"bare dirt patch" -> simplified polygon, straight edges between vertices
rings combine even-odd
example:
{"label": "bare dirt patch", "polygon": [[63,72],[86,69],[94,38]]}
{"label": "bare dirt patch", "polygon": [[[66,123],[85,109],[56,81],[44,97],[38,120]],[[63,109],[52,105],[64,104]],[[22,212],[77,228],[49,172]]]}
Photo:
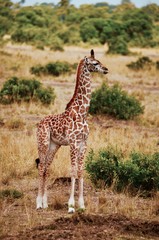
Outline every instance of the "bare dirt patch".
{"label": "bare dirt patch", "polygon": [[[113,239],[119,239],[125,236],[124,240],[125,239],[137,239],[138,237],[142,237],[142,239],[157,239],[159,236],[159,222],[155,221],[143,221],[139,219],[135,219],[133,220],[126,217],[118,214],[114,215],[102,216],[103,215],[82,214],[77,213],[70,217],[62,217],[58,218],[52,223],[47,225],[39,226],[29,230],[22,232],[15,236],[6,236],[0,239],[59,239],[63,240],[64,239],[93,239],[91,240],[106,239],[110,240]],[[133,238],[130,237],[133,235]]]}
{"label": "bare dirt patch", "polygon": [[[94,203],[88,203],[87,195],[91,192],[93,198],[99,194],[98,192],[91,191],[91,186],[87,183],[85,186],[86,211],[87,212],[81,213],[77,211],[74,215],[67,214],[67,206],[68,194],[70,186],[70,177],[65,178],[60,178],[53,181],[49,186],[49,208],[42,210],[35,210],[35,197],[37,189],[33,187],[32,191],[26,191],[23,199],[15,200],[11,202],[9,199],[4,212],[4,219],[3,226],[7,229],[0,238],[0,239],[13,240],[21,239],[26,240],[32,239],[43,240],[47,239],[50,240],[55,239],[64,240],[78,240],[82,239],[84,240],[88,239],[95,240],[136,240],[140,239],[145,240],[151,239],[152,240],[157,240],[159,236],[159,220],[156,212],[153,218],[149,218],[148,216],[143,218],[139,216],[134,217],[117,212],[112,210],[107,213],[101,213],[100,211],[94,212],[89,211],[89,205]],[[107,200],[110,207],[112,201],[118,198],[118,206],[119,204],[119,200],[122,201],[122,196],[115,194],[107,189],[105,199],[103,194],[99,204],[106,204]],[[150,204],[149,200],[139,199],[137,197],[136,201],[141,210],[140,204],[145,205],[145,208],[150,207],[146,204]],[[113,204],[114,208],[116,207],[115,201]],[[76,199],[77,197],[77,190],[76,192]]]}

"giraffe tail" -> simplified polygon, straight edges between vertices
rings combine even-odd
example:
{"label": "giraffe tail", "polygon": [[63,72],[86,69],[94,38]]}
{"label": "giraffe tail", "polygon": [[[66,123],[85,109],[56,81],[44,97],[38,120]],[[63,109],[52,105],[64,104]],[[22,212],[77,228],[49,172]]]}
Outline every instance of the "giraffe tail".
{"label": "giraffe tail", "polygon": [[40,162],[40,159],[38,158],[35,160],[36,163],[37,169]]}

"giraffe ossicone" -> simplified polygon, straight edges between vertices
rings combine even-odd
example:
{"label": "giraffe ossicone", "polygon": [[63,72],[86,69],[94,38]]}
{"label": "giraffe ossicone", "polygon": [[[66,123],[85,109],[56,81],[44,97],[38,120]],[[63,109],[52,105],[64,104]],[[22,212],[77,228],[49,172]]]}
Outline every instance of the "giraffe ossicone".
{"label": "giraffe ossicone", "polygon": [[92,49],[89,57],[86,57],[79,62],[77,69],[75,90],[73,96],[67,105],[65,110],[63,113],[56,115],[50,115],[41,120],[38,126],[37,133],[38,151],[39,157],[36,161],[38,167],[39,175],[39,180],[38,195],[36,201],[37,209],[42,208],[48,208],[47,197],[47,184],[49,167],[53,160],[54,156],[57,151],[63,144],[65,146],[70,145],[71,165],[72,170],[71,173],[71,188],[70,197],[68,203],[68,213],[75,213],[75,201],[74,197],[75,193],[75,187],[76,177],[78,177],[79,190],[79,194],[78,201],[79,209],[85,209],[83,194],[83,162],[89,130],[87,122],[87,116],[89,108],[91,95],[91,87],[90,72],[100,72],[104,74],[108,74],[108,69],[99,61],[95,59],[94,50]]}

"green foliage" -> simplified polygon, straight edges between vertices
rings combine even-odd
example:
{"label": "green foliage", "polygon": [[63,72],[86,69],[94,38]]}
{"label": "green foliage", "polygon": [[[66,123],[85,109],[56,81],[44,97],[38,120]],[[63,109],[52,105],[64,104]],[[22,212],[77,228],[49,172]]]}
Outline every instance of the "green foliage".
{"label": "green foliage", "polygon": [[43,66],[39,64],[38,65],[31,67],[30,72],[35,75],[38,76],[45,74],[47,74],[47,68],[46,70],[45,66]]}
{"label": "green foliage", "polygon": [[124,40],[123,36],[119,36],[119,37],[114,38],[116,39],[111,39],[108,44],[109,48],[108,53],[115,54],[128,55],[129,53],[128,46],[126,40]]}
{"label": "green foliage", "polygon": [[11,104],[11,103],[24,101],[28,102],[32,100],[32,101],[36,101],[40,100],[43,104],[49,104],[52,102],[54,102],[55,96],[53,89],[48,88],[46,89],[42,87],[40,82],[36,80],[32,79],[34,80],[19,79],[16,77],[12,77],[12,78],[5,82],[0,92],[0,103],[5,104]]}
{"label": "green foliage", "polygon": [[92,39],[92,38],[96,38],[98,35],[98,33],[95,27],[96,26],[93,26],[91,21],[89,20],[85,20],[87,21],[83,21],[80,26],[80,33],[83,41],[86,42]]}
{"label": "green foliage", "polygon": [[111,5],[107,3],[87,4],[82,4],[78,9],[67,0],[65,1],[60,1],[57,5],[44,3],[42,4],[29,7],[25,7],[21,4],[14,4],[9,0],[0,0],[0,39],[6,34],[10,34],[13,41],[21,43],[26,42],[42,49],[46,46],[55,51],[63,51],[63,44],[74,44],[76,45],[81,44],[81,41],[91,44],[108,44],[110,53],[115,53],[124,55],[128,54],[128,46],[154,47],[159,45],[158,32],[157,28],[158,28],[157,22],[159,18],[159,6],[156,4],[151,4],[140,9],[135,7],[130,1],[126,0],[123,1],[124,4],[116,5]]}
{"label": "green foliage", "polygon": [[140,192],[142,196],[149,196],[154,193],[156,193],[159,189],[159,152],[152,154],[144,154],[135,152],[130,155],[128,160],[123,161],[122,156],[122,151],[117,151],[112,148],[106,148],[108,149],[103,149],[96,153],[93,150],[88,154],[86,164],[86,169],[93,183],[98,186],[102,183],[107,187],[113,186],[114,190],[118,191],[122,191],[127,190],[132,194],[136,194]]}
{"label": "green foliage", "polygon": [[115,85],[111,87],[107,87],[109,86],[105,84],[102,84],[101,88],[98,89],[93,92],[91,98],[90,107],[89,112],[92,114],[108,114],[113,116],[119,119],[124,119],[126,120],[131,119],[136,116],[142,113],[143,113],[143,106],[141,106],[140,102],[132,96],[128,95],[126,91],[123,91],[119,85]]}
{"label": "green foliage", "polygon": [[30,72],[31,70],[31,73],[36,75],[39,76],[42,74],[49,74],[55,76],[59,76],[59,75],[67,73],[71,71],[72,66],[67,62],[62,62],[56,61],[58,62],[50,63],[46,64],[45,66],[39,65],[31,67]]}
{"label": "green foliage", "polygon": [[39,88],[36,92],[36,94],[35,94],[38,99],[44,104],[50,104],[53,100],[54,102],[55,96],[53,89],[49,87],[50,88],[44,89],[46,88]]}
{"label": "green foliage", "polygon": [[60,52],[64,51],[63,45],[63,41],[58,37],[53,37],[53,39],[50,39],[50,45],[49,43],[50,49],[50,50],[57,51],[62,51]]}
{"label": "green foliage", "polygon": [[70,72],[70,67],[69,63],[65,62],[60,62],[58,61],[54,63],[49,63],[45,66],[47,70],[47,73],[55,76],[60,76],[58,75],[64,74]]}
{"label": "green foliage", "polygon": [[1,190],[0,193],[0,198],[2,199],[6,198],[15,199],[22,198],[23,197],[23,193],[17,190],[13,189],[8,189],[4,190]]}
{"label": "green foliage", "polygon": [[114,180],[116,173],[116,169],[118,165],[118,162],[121,157],[121,154],[113,149],[114,148],[109,148],[106,150],[98,150],[100,151],[96,154],[93,150],[90,151],[88,156],[87,157],[86,166],[85,168],[89,175],[93,183],[98,186],[101,182],[104,182],[104,185],[110,187]]}
{"label": "green foliage", "polygon": [[127,65],[128,68],[135,70],[147,69],[149,70],[153,64],[152,60],[148,57],[146,56],[144,56],[140,58],[135,62],[132,62],[128,64]]}
{"label": "green foliage", "polygon": [[149,46],[150,43],[152,39],[152,35],[153,23],[151,17],[143,11],[141,10],[134,10],[136,11],[129,12],[124,14],[122,19],[123,21],[123,26],[125,31],[127,35],[127,40],[132,43],[134,43],[131,45],[137,45],[143,47]]}
{"label": "green foliage", "polygon": [[0,0],[0,37],[2,37],[4,35],[10,30],[11,26],[11,20],[13,19],[12,12],[11,8],[12,8],[13,3],[9,0],[4,0],[6,1]]}
{"label": "green foliage", "polygon": [[30,27],[20,28],[16,29],[14,33],[13,33],[11,37],[13,41],[21,43],[27,42],[25,43],[32,43],[36,44],[38,41],[38,43],[41,42],[45,42],[45,40],[47,36],[47,31],[46,29],[42,29],[37,27],[32,27],[28,26]]}
{"label": "green foliage", "polygon": [[150,19],[155,19],[153,20],[157,22],[158,20],[159,22],[159,6],[156,4],[150,4],[148,5],[144,7],[143,6],[143,11],[148,15],[152,18]]}

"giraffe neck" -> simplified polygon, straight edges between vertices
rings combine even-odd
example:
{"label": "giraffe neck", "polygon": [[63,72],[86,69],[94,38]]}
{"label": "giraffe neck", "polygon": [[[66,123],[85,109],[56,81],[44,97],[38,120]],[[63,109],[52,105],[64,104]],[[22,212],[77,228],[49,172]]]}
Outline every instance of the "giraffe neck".
{"label": "giraffe neck", "polygon": [[75,110],[84,113],[82,114],[87,114],[89,108],[91,95],[91,88],[90,73],[87,68],[88,67],[84,64],[84,60],[80,60],[82,61],[80,62],[77,69],[76,82],[75,90],[73,96],[68,104],[67,103],[66,110],[71,107],[73,107],[77,109]]}

